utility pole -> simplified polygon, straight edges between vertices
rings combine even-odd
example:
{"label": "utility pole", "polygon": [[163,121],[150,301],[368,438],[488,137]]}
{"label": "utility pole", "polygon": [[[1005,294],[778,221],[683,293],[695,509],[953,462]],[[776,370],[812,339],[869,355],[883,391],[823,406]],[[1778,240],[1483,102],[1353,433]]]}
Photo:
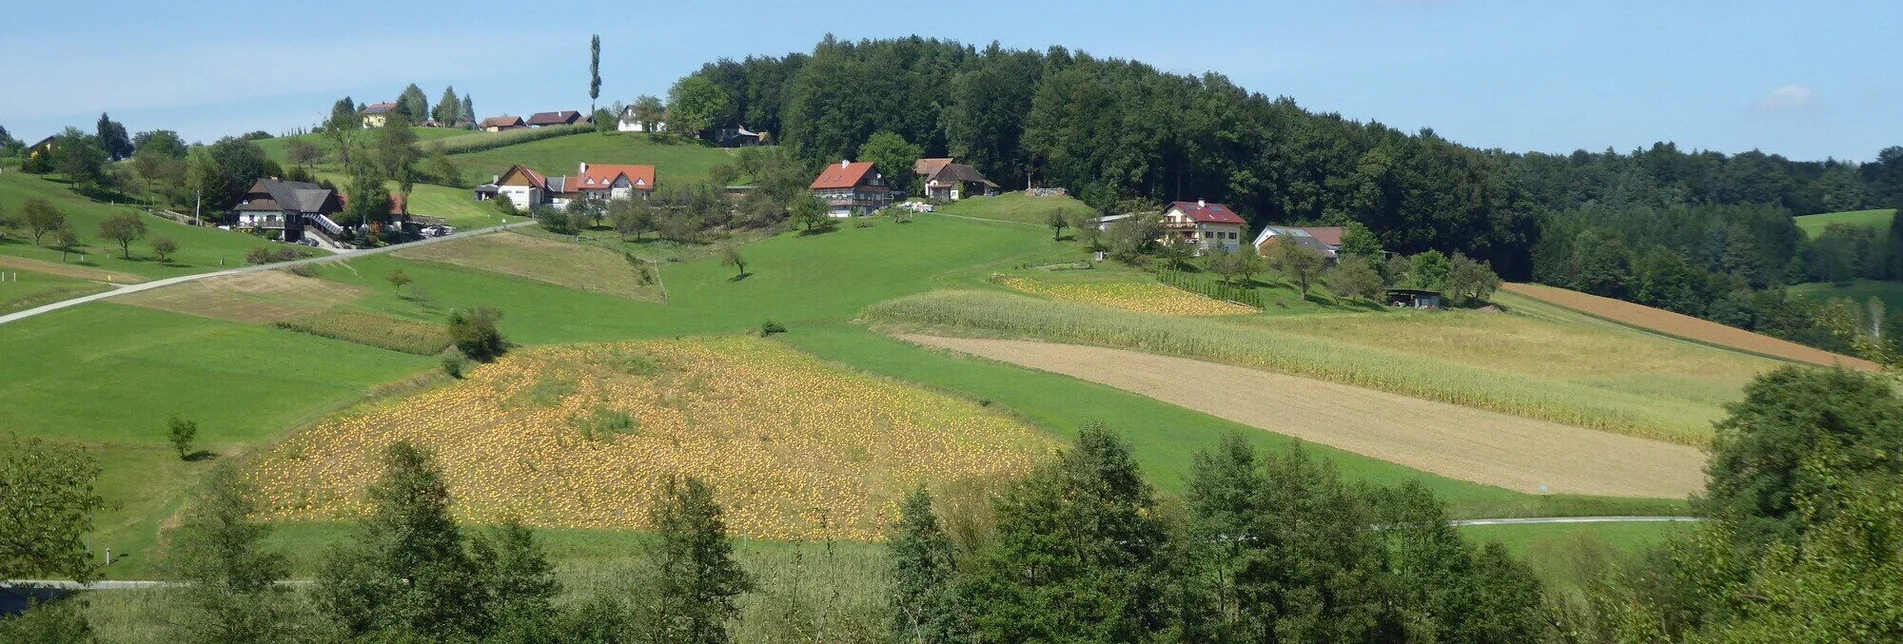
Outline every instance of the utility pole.
{"label": "utility pole", "polygon": [[194,208],[194,226],[202,226],[202,222],[200,218],[200,211],[202,207],[202,187],[197,190],[197,196]]}

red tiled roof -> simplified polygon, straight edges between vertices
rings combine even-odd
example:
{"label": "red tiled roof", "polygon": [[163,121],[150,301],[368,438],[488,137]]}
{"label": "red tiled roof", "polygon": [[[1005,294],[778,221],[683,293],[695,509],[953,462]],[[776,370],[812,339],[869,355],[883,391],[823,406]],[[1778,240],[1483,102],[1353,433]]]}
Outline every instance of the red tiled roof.
{"label": "red tiled roof", "polygon": [[1342,243],[1343,227],[1306,227],[1305,230],[1318,241],[1325,245],[1339,247]]}
{"label": "red tiled roof", "polygon": [[850,189],[858,186],[874,168],[874,162],[858,162],[845,164],[829,164],[811,184],[809,189],[816,190],[841,189]]}
{"label": "red tiled roof", "polygon": [[585,166],[585,172],[578,176],[569,178],[568,189],[593,190],[604,190],[612,187],[617,177],[625,174],[635,190],[654,190],[656,167],[652,165],[620,165],[606,164],[598,165],[590,164]]}
{"label": "red tiled roof", "polygon": [[1180,201],[1171,204],[1170,208],[1180,211],[1190,220],[1201,223],[1246,224],[1246,221],[1232,210],[1222,204]]}

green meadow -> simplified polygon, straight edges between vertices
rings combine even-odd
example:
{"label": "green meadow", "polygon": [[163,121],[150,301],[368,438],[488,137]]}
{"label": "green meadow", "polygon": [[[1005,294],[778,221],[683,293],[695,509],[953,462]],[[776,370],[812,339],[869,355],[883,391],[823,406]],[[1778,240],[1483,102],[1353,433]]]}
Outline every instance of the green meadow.
{"label": "green meadow", "polygon": [[656,166],[656,183],[662,185],[674,182],[700,182],[706,180],[711,169],[730,160],[733,151],[667,137],[654,137],[641,133],[590,133],[562,136],[464,154],[453,154],[450,158],[458,167],[465,182],[471,185],[487,182],[511,166],[519,164],[549,176],[574,175],[579,163],[606,164],[644,164]]}
{"label": "green meadow", "polygon": [[1895,209],[1872,209],[1868,210],[1850,211],[1799,216],[1794,218],[1799,228],[1812,238],[1819,236],[1830,224],[1845,224],[1851,226],[1877,228],[1887,230],[1896,211]]}
{"label": "green meadow", "polygon": [[[63,260],[61,250],[32,244],[23,231],[0,239],[0,254],[95,269],[133,274],[154,279],[242,266],[246,252],[252,248],[272,244],[264,239],[214,228],[183,225],[164,218],[146,214],[137,207],[98,202],[73,193],[66,184],[23,173],[0,173],[0,212],[17,215],[29,197],[45,199],[63,212],[81,243],[73,249],[79,254],[70,254]],[[123,258],[117,242],[100,238],[99,223],[118,213],[132,213],[144,219],[149,231],[146,238],[131,243],[132,260]],[[163,263],[152,255],[149,242],[157,236],[169,237],[178,243],[180,249]]]}

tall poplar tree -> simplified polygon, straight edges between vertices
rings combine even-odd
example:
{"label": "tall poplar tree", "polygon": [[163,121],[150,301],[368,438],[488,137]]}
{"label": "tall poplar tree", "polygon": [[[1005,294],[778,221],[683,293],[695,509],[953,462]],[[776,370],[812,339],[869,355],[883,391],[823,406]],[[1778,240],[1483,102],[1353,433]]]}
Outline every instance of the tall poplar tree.
{"label": "tall poplar tree", "polygon": [[591,51],[590,74],[591,78],[589,95],[591,99],[590,110],[591,115],[596,109],[596,103],[599,97],[601,84],[600,71],[600,39],[598,34],[591,36]]}

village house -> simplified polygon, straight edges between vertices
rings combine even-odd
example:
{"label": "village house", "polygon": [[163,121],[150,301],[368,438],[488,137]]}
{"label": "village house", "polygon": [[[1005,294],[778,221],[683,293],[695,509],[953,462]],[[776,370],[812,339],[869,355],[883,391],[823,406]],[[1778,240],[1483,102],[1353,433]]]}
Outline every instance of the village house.
{"label": "village house", "polygon": [[380,128],[386,124],[388,116],[396,111],[397,107],[396,103],[375,103],[366,106],[359,111],[362,118],[362,126],[366,128]]}
{"label": "village house", "polygon": [[571,125],[583,120],[583,116],[579,111],[568,111],[544,112],[532,114],[527,120],[527,125],[531,127],[543,127],[567,125]]}
{"label": "village house", "polygon": [[280,181],[276,179],[260,179],[251,186],[233,211],[233,223],[236,228],[281,231],[283,241],[294,242],[302,240],[304,228],[307,223],[335,232],[339,229],[328,217],[343,210],[343,202],[336,192],[313,183]]}
{"label": "village house", "polygon": [[1239,215],[1224,205],[1199,200],[1195,202],[1175,202],[1167,206],[1163,214],[1164,231],[1161,242],[1167,244],[1186,243],[1192,245],[1197,255],[1217,250],[1235,252],[1241,247],[1242,229],[1247,222]]}
{"label": "village house", "polygon": [[1331,261],[1337,260],[1341,244],[1342,227],[1300,227],[1266,226],[1255,238],[1252,243],[1258,254],[1267,255],[1271,244],[1278,243],[1282,240],[1292,240],[1299,245],[1315,251]]}
{"label": "village house", "polygon": [[656,167],[651,165],[584,164],[579,164],[577,175],[548,177],[520,165],[512,166],[490,183],[475,187],[474,198],[479,201],[507,197],[517,209],[524,210],[540,205],[564,207],[574,200],[582,198],[603,199],[647,199],[656,187]]}
{"label": "village house", "polygon": [[851,162],[843,160],[838,165],[829,165],[810,185],[810,190],[825,202],[830,216],[839,218],[868,215],[890,205],[892,201],[891,189],[872,162]]}
{"label": "village house", "polygon": [[957,163],[951,158],[923,158],[916,161],[912,172],[920,177],[924,198],[941,201],[953,201],[972,196],[995,196],[1000,188],[971,166]]}
{"label": "village house", "polygon": [[[636,117],[636,109],[632,104],[623,108],[617,120],[617,131],[624,132],[648,132],[647,125]],[[654,123],[653,132],[658,133],[663,133],[667,131],[665,120],[665,113],[662,120]]]}
{"label": "village house", "polygon": [[521,117],[513,116],[497,116],[483,119],[479,125],[480,129],[490,132],[496,132],[528,128]]}

